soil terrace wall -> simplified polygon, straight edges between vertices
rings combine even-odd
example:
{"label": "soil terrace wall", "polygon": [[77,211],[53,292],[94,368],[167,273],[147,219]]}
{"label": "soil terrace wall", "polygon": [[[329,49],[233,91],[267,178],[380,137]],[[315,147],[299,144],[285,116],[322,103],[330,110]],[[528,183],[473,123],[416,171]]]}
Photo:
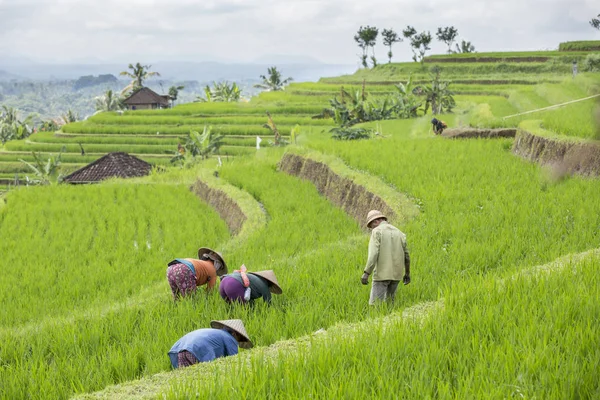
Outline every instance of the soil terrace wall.
{"label": "soil terrace wall", "polygon": [[331,202],[340,207],[360,224],[361,227],[366,228],[365,220],[368,212],[373,209],[379,210],[391,219],[395,217],[395,214],[391,207],[381,198],[375,194],[368,191],[362,186],[354,183],[352,180],[339,176],[329,168],[326,164],[309,159],[301,156],[287,153],[279,163],[279,169],[289,174],[311,181],[316,187],[320,194],[328,198]]}
{"label": "soil terrace wall", "polygon": [[218,212],[220,216],[226,223],[232,235],[237,235],[240,231],[247,218],[246,216],[236,202],[231,199],[227,194],[220,190],[212,188],[202,181],[198,180],[191,186],[190,190],[206,202]]}
{"label": "soil terrace wall", "polygon": [[444,131],[442,135],[443,137],[452,138],[514,138],[516,135],[517,128],[488,129],[466,128],[449,128]]}
{"label": "soil terrace wall", "polygon": [[423,60],[427,63],[486,63],[484,62],[492,63],[511,62],[509,63],[528,62],[546,62],[551,58],[547,56],[526,56],[524,57],[455,57],[433,58],[426,58]]}
{"label": "soil terrace wall", "polygon": [[515,139],[512,150],[514,154],[518,155],[528,160],[551,166],[561,170],[560,172],[568,174],[577,174],[590,177],[596,177],[600,175],[600,144],[592,142],[571,142],[550,138],[535,135],[526,131],[519,130]]}

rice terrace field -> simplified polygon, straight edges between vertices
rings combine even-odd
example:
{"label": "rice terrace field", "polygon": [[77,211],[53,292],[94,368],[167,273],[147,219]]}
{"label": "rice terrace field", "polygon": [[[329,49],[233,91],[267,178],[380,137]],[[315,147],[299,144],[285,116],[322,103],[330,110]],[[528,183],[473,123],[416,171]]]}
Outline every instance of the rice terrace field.
{"label": "rice terrace field", "polygon": [[[263,398],[600,399],[600,179],[595,174],[565,172],[559,164],[543,163],[552,143],[597,146],[600,134],[595,115],[600,115],[597,98],[511,118],[504,117],[600,94],[600,72],[582,72],[573,79],[570,63],[591,53],[581,49],[568,55],[563,51],[477,54],[474,59],[434,55],[423,63],[392,63],[314,82],[292,83],[282,92],[264,92],[245,103],[188,103],[168,109],[100,113],[84,121],[67,124],[57,134],[37,133],[25,140],[8,142],[0,152],[0,248],[5,272],[0,276],[0,399]],[[392,213],[391,221],[407,235],[411,255],[412,283],[400,288],[394,305],[368,306],[369,286],[360,285],[369,236],[362,219],[352,217],[360,202],[335,203],[343,194],[317,188],[320,174],[308,169],[313,181],[294,176],[286,163],[292,155],[325,164],[334,173],[383,198]],[[431,132],[431,110],[414,118],[377,120],[356,126],[377,131],[367,140],[334,140],[329,130],[336,126],[331,118],[315,118],[340,91],[367,92],[375,101],[395,92],[398,83],[428,84],[434,64],[451,83],[457,107],[440,117],[452,128],[516,128],[517,138],[451,139]],[[201,287],[195,297],[173,304],[165,272],[167,262],[177,257],[193,257],[201,245],[220,250],[232,270],[244,264],[251,270],[274,269],[284,292],[271,305],[229,306],[216,294],[207,295]],[[133,154],[157,166],[148,177],[93,184],[7,187],[13,177],[26,171],[19,159],[32,160],[31,151],[55,154],[63,148],[63,168],[68,173],[114,150]],[[167,354],[170,346],[188,331],[208,326],[211,320],[241,318],[255,346],[236,355],[173,372]],[[218,154],[189,169],[170,165],[181,136],[206,126],[225,137]],[[240,229],[233,229],[226,211],[210,204],[197,181],[226,194],[244,215]],[[513,151],[523,132],[533,135],[546,148],[519,148],[538,157],[526,160]],[[269,146],[274,134],[263,127],[268,110],[288,146]],[[257,151],[256,135],[264,140]]]}

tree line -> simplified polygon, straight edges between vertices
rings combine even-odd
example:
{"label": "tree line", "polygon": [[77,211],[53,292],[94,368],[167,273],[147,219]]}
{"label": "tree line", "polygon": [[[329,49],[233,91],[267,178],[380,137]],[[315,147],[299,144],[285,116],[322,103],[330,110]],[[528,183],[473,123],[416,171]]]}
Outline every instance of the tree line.
{"label": "tree line", "polygon": [[[413,55],[413,61],[423,63],[426,52],[430,50],[430,46],[433,38],[429,31],[423,31],[419,33],[413,26],[408,25],[405,29],[402,30],[401,35],[392,29],[383,29],[381,32],[382,41],[384,46],[388,47],[388,63],[391,63],[393,55],[392,46],[396,43],[402,42],[406,39],[410,45]],[[355,35],[354,40],[362,51],[360,58],[361,63],[363,67],[368,68],[369,66],[368,62],[369,58],[373,67],[378,65],[374,50],[379,34],[378,28],[367,25],[366,27],[361,26]],[[464,40],[459,44],[455,42],[458,36],[458,30],[452,26],[446,27],[438,27],[436,34],[436,38],[447,45],[449,54],[458,53],[470,53],[475,52],[475,48],[472,43]],[[369,57],[369,50],[371,50],[371,54]]]}

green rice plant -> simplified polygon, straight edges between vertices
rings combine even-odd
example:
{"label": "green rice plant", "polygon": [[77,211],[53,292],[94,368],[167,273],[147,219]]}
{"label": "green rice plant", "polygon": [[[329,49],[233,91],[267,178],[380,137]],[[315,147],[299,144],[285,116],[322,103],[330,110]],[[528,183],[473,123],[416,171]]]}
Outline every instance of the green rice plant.
{"label": "green rice plant", "polygon": [[[554,273],[531,277],[521,276],[501,283],[494,279],[458,280],[448,288],[446,299],[437,307],[425,307],[404,318],[398,316],[350,326],[339,325],[324,333],[267,349],[257,349],[249,353],[180,371],[161,385],[156,382],[146,389],[148,394],[172,400],[185,399],[196,393],[215,399],[225,399],[241,395],[247,398],[361,398],[366,395],[376,398],[395,398],[399,396],[410,398],[594,398],[600,391],[597,375],[597,366],[600,361],[600,330],[591,320],[600,310],[596,300],[600,294],[597,272],[600,260],[597,255],[575,263],[568,263],[565,268]],[[118,389],[107,394],[119,396]]]}

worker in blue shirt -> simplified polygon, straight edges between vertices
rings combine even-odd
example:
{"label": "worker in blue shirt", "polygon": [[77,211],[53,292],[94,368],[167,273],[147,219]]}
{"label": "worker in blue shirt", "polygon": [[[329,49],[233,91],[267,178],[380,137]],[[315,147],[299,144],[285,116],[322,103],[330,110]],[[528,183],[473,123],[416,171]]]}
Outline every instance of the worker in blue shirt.
{"label": "worker in blue shirt", "polygon": [[242,321],[238,319],[231,320],[211,321],[211,328],[199,329],[191,332],[185,335],[174,344],[168,353],[173,368],[183,368],[201,362],[208,362],[220,357],[232,356],[238,354],[238,347],[247,348],[251,348],[253,345],[249,338]]}

